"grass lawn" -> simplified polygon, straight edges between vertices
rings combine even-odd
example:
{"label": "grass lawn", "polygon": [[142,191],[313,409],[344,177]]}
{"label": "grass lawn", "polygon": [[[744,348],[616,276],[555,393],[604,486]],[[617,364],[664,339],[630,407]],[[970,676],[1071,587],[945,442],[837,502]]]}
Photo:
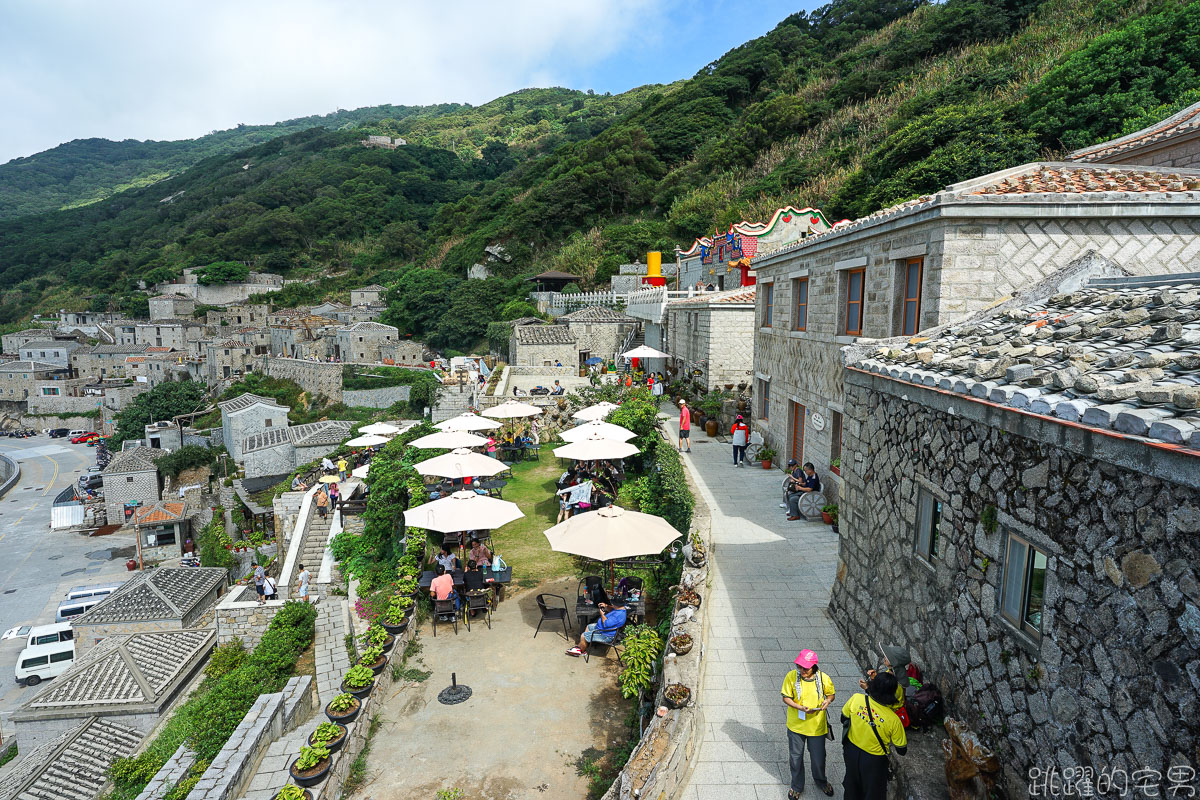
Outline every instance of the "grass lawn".
{"label": "grass lawn", "polygon": [[573,557],[552,551],[543,532],[554,525],[558,511],[558,501],[555,493],[555,482],[562,472],[558,459],[554,457],[549,447],[543,447],[540,461],[525,461],[512,466],[513,476],[503,491],[504,499],[518,504],[526,516],[493,531],[493,546],[507,563],[514,567],[514,585],[525,588],[536,586],[545,580],[566,575],[573,575],[577,572]]}

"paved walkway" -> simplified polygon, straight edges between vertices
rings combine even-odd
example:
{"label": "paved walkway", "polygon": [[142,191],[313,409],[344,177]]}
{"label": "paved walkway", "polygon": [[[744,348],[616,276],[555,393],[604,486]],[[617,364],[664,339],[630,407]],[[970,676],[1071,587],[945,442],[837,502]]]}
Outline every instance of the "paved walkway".
{"label": "paved walkway", "polygon": [[342,678],[351,666],[345,644],[347,611],[345,598],[330,595],[321,598],[317,606],[315,667],[318,696],[322,706],[339,693]]}
{"label": "paved walkway", "polygon": [[[707,731],[681,800],[785,800],[789,778],[785,709],[779,696],[783,679],[800,649],[811,648],[818,653],[821,667],[833,678],[838,698],[830,708],[835,724],[842,702],[856,690],[860,671],[825,612],[836,570],[838,538],[827,524],[787,521],[779,503],[783,473],[776,469],[765,471],[757,464],[733,468],[731,445],[707,437],[693,427],[692,453],[683,457],[712,512],[713,563],[711,592],[706,604],[711,621],[705,681],[699,693]],[[843,763],[840,742],[827,742],[827,775],[838,797],[842,796]],[[805,797],[824,797],[814,785],[807,757]],[[666,421],[671,437],[676,433],[676,419]]]}
{"label": "paved walkway", "polygon": [[259,765],[256,773],[243,796],[244,800],[270,800],[275,797],[283,786],[291,781],[289,770],[291,762],[299,753],[301,748],[307,744],[307,738],[315,728],[318,721],[324,721],[323,716],[299,725],[296,729],[270,744]]}

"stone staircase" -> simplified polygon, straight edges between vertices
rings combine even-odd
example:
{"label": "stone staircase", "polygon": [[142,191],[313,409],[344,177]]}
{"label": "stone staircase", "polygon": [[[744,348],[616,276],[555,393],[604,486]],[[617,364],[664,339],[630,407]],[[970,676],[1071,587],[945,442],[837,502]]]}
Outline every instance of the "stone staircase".
{"label": "stone staircase", "polygon": [[332,514],[327,515],[323,520],[314,510],[305,531],[300,554],[299,563],[304,564],[308,569],[312,578],[311,582],[315,584],[328,542],[332,518]]}
{"label": "stone staircase", "polygon": [[[636,348],[645,344],[645,331],[643,325],[639,325],[634,335],[623,352]],[[631,370],[631,366],[629,362],[621,358],[622,363],[619,368],[619,374],[628,374]]]}

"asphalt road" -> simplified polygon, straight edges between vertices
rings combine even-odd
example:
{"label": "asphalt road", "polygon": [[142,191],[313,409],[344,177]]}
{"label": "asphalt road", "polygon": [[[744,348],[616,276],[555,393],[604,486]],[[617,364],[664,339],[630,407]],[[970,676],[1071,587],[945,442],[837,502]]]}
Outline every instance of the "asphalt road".
{"label": "asphalt road", "polygon": [[[53,623],[57,606],[71,586],[127,578],[126,552],[135,545],[132,535],[92,537],[72,532],[55,532],[50,529],[51,509],[55,496],[95,463],[95,448],[70,444],[68,440],[42,436],[26,439],[0,439],[0,451],[21,465],[21,479],[0,501],[0,632],[17,625]],[[17,686],[13,673],[22,645],[21,640],[0,641],[0,729],[9,729],[3,718],[35,690]]]}

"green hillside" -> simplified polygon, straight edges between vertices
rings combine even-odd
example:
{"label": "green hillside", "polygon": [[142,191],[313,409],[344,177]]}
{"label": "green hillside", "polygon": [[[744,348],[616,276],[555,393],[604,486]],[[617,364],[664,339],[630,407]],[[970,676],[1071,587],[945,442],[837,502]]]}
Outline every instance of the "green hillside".
{"label": "green hillside", "polygon": [[[142,279],[160,280],[188,267],[230,260],[317,281],[292,287],[272,299],[290,305],[336,295],[369,278],[393,287],[387,320],[439,347],[467,349],[483,338],[488,320],[524,314],[522,277],[547,268],[564,268],[602,284],[619,263],[744,218],[762,218],[784,202],[822,207],[830,218],[854,217],[953,182],[1109,138],[1195,100],[1200,86],[1200,0],[949,0],[935,5],[908,0],[839,0],[814,13],[793,15],[768,34],[735,49],[685,81],[608,98],[557,89],[523,91],[475,108],[457,106],[359,119],[336,131],[310,127],[228,155],[210,155],[177,176],[83,207],[0,222],[0,323],[20,319],[36,308],[107,303]],[[465,281],[465,273],[491,243],[503,243],[512,261],[492,266],[501,274],[486,281]],[[394,151],[368,150],[355,143],[365,133],[401,134],[411,145]]]}

